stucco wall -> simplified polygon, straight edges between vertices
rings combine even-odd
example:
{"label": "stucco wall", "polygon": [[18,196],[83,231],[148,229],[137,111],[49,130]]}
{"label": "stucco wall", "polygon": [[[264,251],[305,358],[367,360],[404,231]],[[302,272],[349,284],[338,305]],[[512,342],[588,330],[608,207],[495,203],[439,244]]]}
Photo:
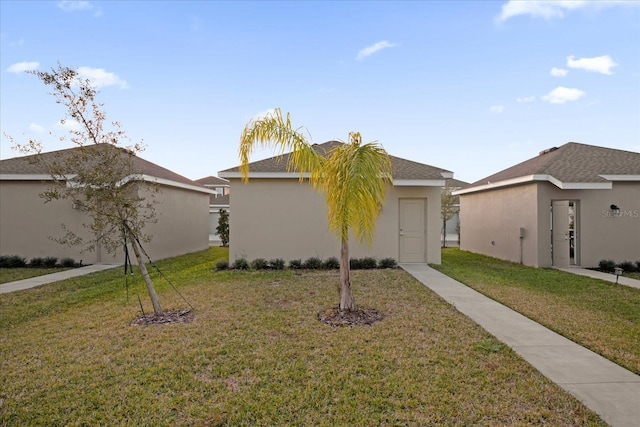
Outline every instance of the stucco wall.
{"label": "stucco wall", "polygon": [[87,219],[80,209],[73,209],[71,201],[65,200],[58,200],[45,204],[39,194],[47,188],[39,181],[0,181],[0,255],[18,255],[30,259],[36,257],[55,257],[59,259],[67,257],[88,264],[98,262],[100,253],[99,251],[81,253],[80,248],[76,247],[67,247],[53,241],[49,237],[62,237],[64,232],[60,224],[65,223],[70,229],[86,238],[89,234],[83,231],[81,225]]}
{"label": "stucco wall", "polygon": [[[519,263],[519,227],[525,227],[525,236],[523,240],[523,264],[546,268],[552,266],[551,249],[551,223],[550,208],[553,200],[565,200],[574,201],[577,207],[578,265],[585,267],[596,267],[601,259],[612,259],[618,262],[626,260],[635,261],[640,260],[640,184],[632,182],[614,182],[611,190],[563,190],[550,183],[544,182],[510,187],[483,192],[461,195],[461,249],[484,254]],[[613,217],[609,211],[610,204],[615,204],[621,208],[621,216]]]}
{"label": "stucco wall", "polygon": [[[466,194],[460,196],[460,229],[461,249],[515,262],[522,262],[527,265],[538,266],[538,217],[536,188],[534,184],[498,189],[491,191]],[[520,239],[520,227],[524,228],[524,237]]]}
{"label": "stucco wall", "polygon": [[[82,229],[82,223],[88,220],[81,210],[73,208],[71,202],[64,200],[55,201],[45,204],[39,194],[47,187],[38,181],[0,181],[0,255],[18,255],[27,258],[53,256],[58,258],[69,257],[86,264],[102,262],[123,262],[122,250],[113,257],[102,250],[81,253],[80,247],[67,247],[50,240],[49,236],[63,236],[62,222],[74,231],[88,237],[88,233]],[[153,239],[145,248],[153,260],[205,249],[208,247],[208,194],[169,187],[162,187],[162,192],[158,196],[159,204],[155,207],[158,214],[158,223],[149,226],[148,232],[153,235]]]}
{"label": "stucco wall", "polygon": [[156,206],[156,210],[158,222],[147,227],[148,231],[153,237],[147,250],[151,258],[155,260],[184,254],[207,249],[209,245],[209,194],[174,187],[162,186],[161,191],[157,198],[159,202]]}
{"label": "stucco wall", "polygon": [[[233,212],[230,216],[230,261],[243,257],[250,261],[257,258],[281,258],[287,261],[294,259],[305,259],[315,256],[325,259],[332,256],[339,257],[339,242],[328,227],[324,197],[304,182],[300,183],[297,179],[252,179],[246,184],[232,178],[230,201]],[[440,187],[400,187],[390,189],[384,206],[376,225],[375,239],[371,247],[360,244],[351,236],[350,243],[350,257],[398,258],[399,238],[399,227],[398,220],[399,198],[428,198],[427,219],[427,262],[440,263]]]}
{"label": "stucco wall", "polygon": [[[611,259],[617,262],[626,260],[633,261],[640,261],[640,183],[634,182],[614,182],[611,190],[562,190],[549,183],[540,184],[539,197],[541,207],[547,206],[546,215],[540,214],[540,228],[550,230],[548,208],[553,200],[571,200],[577,202],[578,208],[577,232],[578,236],[579,254],[578,264],[583,267],[596,267],[601,259]],[[549,251],[541,252],[541,256],[545,255],[543,266],[551,266],[551,257]],[[620,216],[613,216],[610,211],[610,204],[616,204],[621,210]],[[546,233],[547,241],[550,246],[550,236]]]}

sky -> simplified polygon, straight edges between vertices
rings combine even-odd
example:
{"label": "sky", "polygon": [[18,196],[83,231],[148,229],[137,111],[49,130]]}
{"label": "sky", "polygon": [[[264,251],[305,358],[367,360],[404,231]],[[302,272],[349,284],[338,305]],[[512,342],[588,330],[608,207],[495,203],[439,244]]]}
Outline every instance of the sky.
{"label": "sky", "polygon": [[[73,147],[69,141],[60,141],[72,122],[60,123],[66,112],[29,70],[48,71],[60,64],[77,70],[101,89],[98,96],[109,121],[120,121],[132,143],[145,143],[143,158],[195,180],[238,165],[239,138],[246,123],[277,107],[291,115],[292,123],[306,132],[311,143],[348,139],[349,132],[359,131],[366,142],[377,141],[392,155],[453,171],[457,179],[473,182],[537,155],[541,151],[570,141],[640,152],[640,1],[258,1],[0,1],[0,159],[18,156],[6,134],[22,144],[37,138],[47,151]],[[251,161],[274,155],[270,150],[256,152]]]}

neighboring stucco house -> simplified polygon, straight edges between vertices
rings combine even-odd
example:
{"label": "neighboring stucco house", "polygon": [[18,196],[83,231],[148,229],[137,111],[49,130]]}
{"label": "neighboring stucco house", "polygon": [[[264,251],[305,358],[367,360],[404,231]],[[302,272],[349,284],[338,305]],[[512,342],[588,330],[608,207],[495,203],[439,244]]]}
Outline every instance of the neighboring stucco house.
{"label": "neighboring stucco house", "polygon": [[221,208],[228,212],[229,212],[229,194],[230,184],[228,180],[212,176],[207,177],[196,180],[196,182],[214,191],[214,194],[211,193],[209,205],[209,239],[210,245],[221,245],[222,243],[220,238],[217,232],[218,222],[220,216],[219,212]]}
{"label": "neighboring stucco house", "polygon": [[619,262],[626,260],[635,261],[640,260],[640,153],[569,142],[561,146],[542,151],[538,156],[480,180],[453,193],[460,195],[461,245],[462,249],[538,267],[554,267],[564,268],[574,265],[588,268],[597,266],[600,260],[609,259]]}
{"label": "neighboring stucco house", "polygon": [[[28,260],[35,257],[68,257],[85,264],[115,262],[122,262],[122,253],[117,254],[115,258],[99,247],[94,251],[81,253],[81,248],[64,246],[51,240],[49,236],[58,237],[63,235],[62,223],[78,234],[88,235],[81,225],[89,218],[69,200],[57,200],[47,203],[39,196],[51,182],[51,178],[41,164],[33,163],[33,155],[0,160],[0,255],[20,255]],[[154,224],[148,224],[146,232],[153,236],[152,241],[144,245],[147,253],[154,260],[206,249],[209,245],[208,238],[209,219],[208,214],[209,197],[212,191],[174,172],[135,156],[134,167],[138,175],[136,188],[143,197],[149,190],[147,183],[156,183],[161,191],[156,196],[158,203],[155,207],[158,221]],[[40,154],[45,157],[67,156],[75,148]]]}
{"label": "neighboring stucco house", "polygon": [[[326,258],[339,255],[340,244],[335,235],[329,230],[324,195],[317,192],[306,182],[300,182],[298,172],[287,172],[288,153],[280,157],[274,157],[249,164],[249,183],[243,184],[238,166],[219,172],[219,176],[231,181],[230,251],[230,261],[243,257],[250,261],[257,258],[281,258],[287,261],[312,257]],[[371,248],[361,244],[354,238],[350,238],[350,257],[360,257],[391,258],[404,263],[440,263],[440,230],[441,226],[440,205],[440,195],[446,179],[453,176],[453,172],[401,158],[390,156],[393,167],[393,185],[389,190],[376,225],[375,238]],[[314,143],[314,149],[323,154],[341,142],[331,141],[320,145]]]}

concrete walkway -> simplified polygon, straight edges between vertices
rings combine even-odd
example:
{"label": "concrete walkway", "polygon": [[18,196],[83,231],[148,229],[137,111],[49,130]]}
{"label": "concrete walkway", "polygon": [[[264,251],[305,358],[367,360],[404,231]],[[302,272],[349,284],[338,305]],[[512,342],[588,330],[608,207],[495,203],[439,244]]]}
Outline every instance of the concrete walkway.
{"label": "concrete walkway", "polygon": [[[558,270],[575,274],[599,279],[611,282],[616,283],[616,275],[593,270],[585,269],[578,267],[571,267],[569,268],[558,268]],[[625,277],[624,274],[618,277],[618,284],[636,288],[640,289],[640,280]],[[640,422],[638,424],[640,427]]]}
{"label": "concrete walkway", "polygon": [[31,278],[17,281],[0,284],[0,294],[21,290],[28,289],[46,284],[51,283],[70,278],[84,275],[103,270],[114,268],[120,266],[117,264],[95,264],[50,274]]}
{"label": "concrete walkway", "polygon": [[613,427],[640,427],[640,376],[633,373],[548,329],[424,264],[401,264],[402,268],[497,338],[511,348],[545,376],[576,397]]}

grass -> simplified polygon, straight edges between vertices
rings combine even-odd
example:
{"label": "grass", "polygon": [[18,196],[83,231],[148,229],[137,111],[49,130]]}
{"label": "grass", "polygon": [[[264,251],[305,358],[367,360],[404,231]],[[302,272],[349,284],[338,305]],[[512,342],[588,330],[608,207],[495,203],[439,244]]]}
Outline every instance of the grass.
{"label": "grass", "polygon": [[[0,425],[141,425],[155,426],[392,425],[575,425],[580,426],[605,425],[597,416],[444,301],[400,269],[353,271],[354,295],[358,304],[380,309],[387,317],[373,326],[334,329],[316,320],[316,313],[337,303],[336,271],[213,272],[216,260],[227,256],[223,248],[211,250],[159,262],[164,273],[195,308],[196,317],[193,323],[143,326],[128,326],[139,313],[137,293],[149,308],[140,278],[133,278],[127,299],[121,272],[110,270],[0,297]],[[184,307],[185,302],[153,273],[165,309]]]}
{"label": "grass", "polygon": [[6,283],[14,281],[26,279],[68,270],[70,268],[64,268],[60,267],[56,268],[28,268],[0,268],[0,284]]}
{"label": "grass", "polygon": [[442,252],[442,265],[433,267],[453,278],[534,320],[626,368],[640,375],[640,290],[600,280],[551,269],[534,268],[456,249],[450,248]]}

